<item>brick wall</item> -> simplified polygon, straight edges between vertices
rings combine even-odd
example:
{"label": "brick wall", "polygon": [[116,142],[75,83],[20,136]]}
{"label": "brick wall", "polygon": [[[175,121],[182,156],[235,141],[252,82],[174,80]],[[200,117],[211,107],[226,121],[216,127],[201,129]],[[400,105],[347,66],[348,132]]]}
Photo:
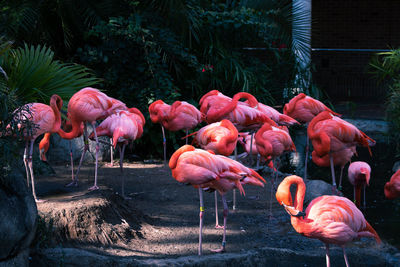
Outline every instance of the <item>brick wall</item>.
{"label": "brick wall", "polygon": [[[392,0],[361,0],[357,1],[351,0],[313,0],[312,5],[312,48],[375,49],[387,49],[391,47],[396,48],[400,46],[400,1]],[[350,100],[355,101],[365,101],[373,103],[383,102],[386,93],[383,85],[378,85],[371,75],[367,73],[367,67],[373,52],[341,52],[313,51],[312,60],[316,67],[313,75],[313,79],[319,87],[325,90],[334,101]]]}

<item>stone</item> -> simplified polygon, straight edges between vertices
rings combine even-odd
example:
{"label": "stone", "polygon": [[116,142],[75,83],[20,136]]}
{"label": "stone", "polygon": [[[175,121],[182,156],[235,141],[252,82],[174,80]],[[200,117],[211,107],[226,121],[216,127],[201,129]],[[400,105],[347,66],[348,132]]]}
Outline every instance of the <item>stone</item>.
{"label": "stone", "polygon": [[0,260],[0,266],[29,266],[28,262],[29,248],[34,237],[37,223],[37,211],[36,204],[32,195],[31,190],[27,187],[24,172],[26,170],[14,166],[13,171],[8,175],[0,179]]}

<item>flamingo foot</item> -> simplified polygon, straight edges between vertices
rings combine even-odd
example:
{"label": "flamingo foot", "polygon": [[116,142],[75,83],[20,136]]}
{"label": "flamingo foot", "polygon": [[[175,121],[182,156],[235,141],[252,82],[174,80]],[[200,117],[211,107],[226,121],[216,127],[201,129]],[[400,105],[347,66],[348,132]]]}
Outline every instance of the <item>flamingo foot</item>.
{"label": "flamingo foot", "polygon": [[42,203],[47,202],[47,200],[41,199],[35,199],[35,202],[38,203]]}
{"label": "flamingo foot", "polygon": [[74,180],[72,182],[65,185],[65,187],[73,187],[71,186],[76,187],[78,186],[78,181]]}
{"label": "flamingo foot", "polygon": [[332,186],[332,193],[333,195],[337,195],[340,196],[341,195],[339,190],[341,189],[338,190],[336,187],[337,186]]}
{"label": "flamingo foot", "polygon": [[224,229],[224,226],[219,226],[221,225],[217,224],[215,226],[216,229]]}
{"label": "flamingo foot", "polygon": [[108,167],[112,167],[115,165],[112,163],[106,163],[105,166]]}
{"label": "flamingo foot", "polygon": [[212,252],[217,253],[224,253],[225,251],[225,246],[223,245],[222,244],[221,248],[213,250],[211,250]]}
{"label": "flamingo foot", "polygon": [[122,198],[125,200],[130,200],[133,198],[131,197],[127,197],[129,196],[122,195]]}
{"label": "flamingo foot", "polygon": [[342,191],[342,187],[341,184],[338,188],[339,191]]}
{"label": "flamingo foot", "polygon": [[250,200],[259,200],[259,196],[257,195],[253,196],[247,196],[246,198]]}
{"label": "flamingo foot", "polygon": [[99,187],[96,185],[93,186],[89,188],[88,187],[88,191],[92,191],[99,190]]}

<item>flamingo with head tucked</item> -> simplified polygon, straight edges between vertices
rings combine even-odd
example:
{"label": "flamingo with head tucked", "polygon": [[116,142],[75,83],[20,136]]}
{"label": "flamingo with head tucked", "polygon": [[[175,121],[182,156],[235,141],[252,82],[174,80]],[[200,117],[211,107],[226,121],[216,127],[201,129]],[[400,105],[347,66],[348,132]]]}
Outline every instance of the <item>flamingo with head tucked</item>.
{"label": "flamingo with head tucked", "polygon": [[[200,111],[195,107],[187,102],[183,101],[176,101],[171,105],[166,104],[162,100],[158,100],[150,104],[149,108],[150,118],[153,123],[160,123],[162,130],[163,137],[164,157],[164,164],[166,164],[166,141],[164,128],[170,131],[186,130],[186,136],[188,136],[188,130],[192,129],[198,125],[202,120],[202,116]],[[186,137],[186,145],[188,141]]]}
{"label": "flamingo with head tucked", "polygon": [[145,120],[143,115],[137,108],[131,108],[125,111],[120,111],[107,117],[91,134],[88,138],[93,139],[96,131],[97,136],[107,136],[112,138],[112,144],[115,148],[118,144],[118,148],[120,155],[120,159],[119,163],[122,176],[122,184],[121,189],[122,197],[125,198],[123,167],[123,162],[124,154],[126,146],[130,141],[134,141],[142,136]]}
{"label": "flamingo with head tucked", "polygon": [[[288,116],[301,122],[307,124],[316,116],[320,113],[324,111],[328,111],[335,115],[341,115],[334,112],[321,102],[311,97],[304,94],[305,93],[301,93],[291,99],[288,103],[284,105],[283,113]],[[307,177],[307,169],[309,146],[309,137],[307,133],[306,144],[305,162],[304,179],[308,178]]]}
{"label": "flamingo with head tucked", "polygon": [[324,111],[315,117],[310,123],[307,130],[309,136],[312,142],[315,152],[318,157],[329,155],[332,175],[332,183],[335,189],[336,185],[333,160],[332,153],[346,149],[358,145],[367,147],[371,154],[370,146],[374,146],[376,142],[361,131],[351,124],[330,113],[329,111]]}
{"label": "flamingo with head tucked", "polygon": [[[377,233],[365,219],[361,211],[356,207],[354,203],[344,197],[325,195],[315,198],[308,206],[305,212],[303,212],[303,205],[306,189],[303,178],[293,175],[285,178],[278,187],[276,194],[276,199],[285,209],[291,217],[291,224],[296,231],[304,236],[321,240],[326,245],[326,262],[328,267],[330,266],[329,249],[330,244],[341,245],[345,261],[347,267],[349,266],[347,256],[345,250],[345,245],[350,242],[361,237],[373,237],[378,243],[382,243]],[[290,188],[293,184],[297,186],[293,202]]]}
{"label": "flamingo with head tucked", "polygon": [[[77,186],[78,184],[78,176],[85,154],[89,147],[86,123],[91,123],[95,130],[96,120],[104,119],[110,115],[115,113],[120,110],[126,110],[127,108],[125,104],[118,100],[110,97],[94,88],[86,87],[74,94],[69,101],[68,106],[68,113],[72,127],[70,132],[66,132],[59,128],[58,134],[65,139],[72,139],[78,137],[81,133],[81,126],[84,122],[83,136],[85,145],[76,174],[73,181],[68,186],[72,185]],[[99,150],[99,141],[96,132],[95,133],[96,146],[95,177],[94,185],[88,189],[91,190],[96,190],[100,188],[97,185],[98,156]]]}
{"label": "flamingo with head tucked", "polygon": [[394,199],[400,197],[400,169],[393,174],[389,182],[386,183],[384,187],[384,193],[387,199]]}
{"label": "flamingo with head tucked", "polygon": [[[13,112],[14,120],[19,122],[17,127],[26,127],[22,131],[24,138],[26,142],[23,159],[27,176],[27,182],[29,187],[29,177],[31,178],[32,190],[33,195],[36,202],[42,201],[37,198],[35,188],[34,175],[32,161],[33,145],[36,138],[44,133],[52,133],[56,132],[60,129],[61,121],[60,111],[63,103],[61,98],[55,94],[50,99],[50,106],[40,103],[30,103]],[[33,129],[27,129],[25,124],[29,123],[33,125]]]}
{"label": "flamingo with head tucked", "polygon": [[208,151],[197,149],[189,145],[185,145],[177,150],[172,156],[169,162],[169,166],[172,171],[172,175],[178,182],[191,184],[198,189],[200,198],[200,216],[199,245],[198,255],[202,255],[202,234],[204,207],[203,200],[203,189],[212,189],[217,191],[221,194],[224,208],[224,226],[223,239],[221,248],[213,252],[221,252],[225,251],[226,243],[226,225],[228,213],[228,208],[225,197],[225,193],[233,188],[237,188],[244,195],[243,185],[249,184],[263,187],[264,179],[255,171],[244,166],[238,162],[222,155],[216,155]]}
{"label": "flamingo with head tucked", "polygon": [[[205,126],[195,133],[195,136],[192,143],[199,145],[202,149],[212,151],[216,154],[227,156],[231,155],[233,152],[235,150],[238,138],[238,132],[235,126],[228,120],[225,119],[220,122],[213,123]],[[219,225],[218,218],[217,190],[215,191],[215,204],[216,224],[216,228],[223,228]]]}

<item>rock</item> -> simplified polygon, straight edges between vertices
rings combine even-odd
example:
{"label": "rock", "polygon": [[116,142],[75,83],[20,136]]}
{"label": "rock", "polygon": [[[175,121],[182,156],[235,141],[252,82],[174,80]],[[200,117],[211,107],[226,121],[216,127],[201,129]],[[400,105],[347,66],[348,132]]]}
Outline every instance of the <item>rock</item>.
{"label": "rock", "polygon": [[304,201],[304,206],[306,206],[314,199],[320,196],[325,195],[337,195],[338,192],[341,192],[333,189],[332,185],[324,181],[320,180],[307,180],[309,179],[305,180],[306,188],[306,193]]}
{"label": "rock", "polygon": [[24,175],[18,167],[14,166],[12,173],[0,179],[0,260],[0,266],[28,266],[29,247],[34,237],[36,228],[37,212],[36,205],[31,192],[26,185],[26,179]]}
{"label": "rock", "polygon": [[399,170],[400,166],[400,161],[396,161],[393,166],[392,169],[393,172],[397,172],[395,171]]}
{"label": "rock", "polygon": [[[66,163],[70,162],[70,151],[72,145],[73,160],[79,162],[84,146],[83,137],[79,137],[71,140],[67,140],[63,139],[57,134],[53,134],[51,137],[51,144],[47,156],[49,162],[60,163]],[[110,159],[110,146],[100,142],[99,161],[102,161]],[[85,156],[84,161],[95,161],[95,152],[96,142],[89,139],[89,152],[87,152]],[[99,139],[105,142],[110,143],[110,139],[107,137],[99,137]],[[91,126],[88,126],[88,132],[89,134],[93,131]]]}

